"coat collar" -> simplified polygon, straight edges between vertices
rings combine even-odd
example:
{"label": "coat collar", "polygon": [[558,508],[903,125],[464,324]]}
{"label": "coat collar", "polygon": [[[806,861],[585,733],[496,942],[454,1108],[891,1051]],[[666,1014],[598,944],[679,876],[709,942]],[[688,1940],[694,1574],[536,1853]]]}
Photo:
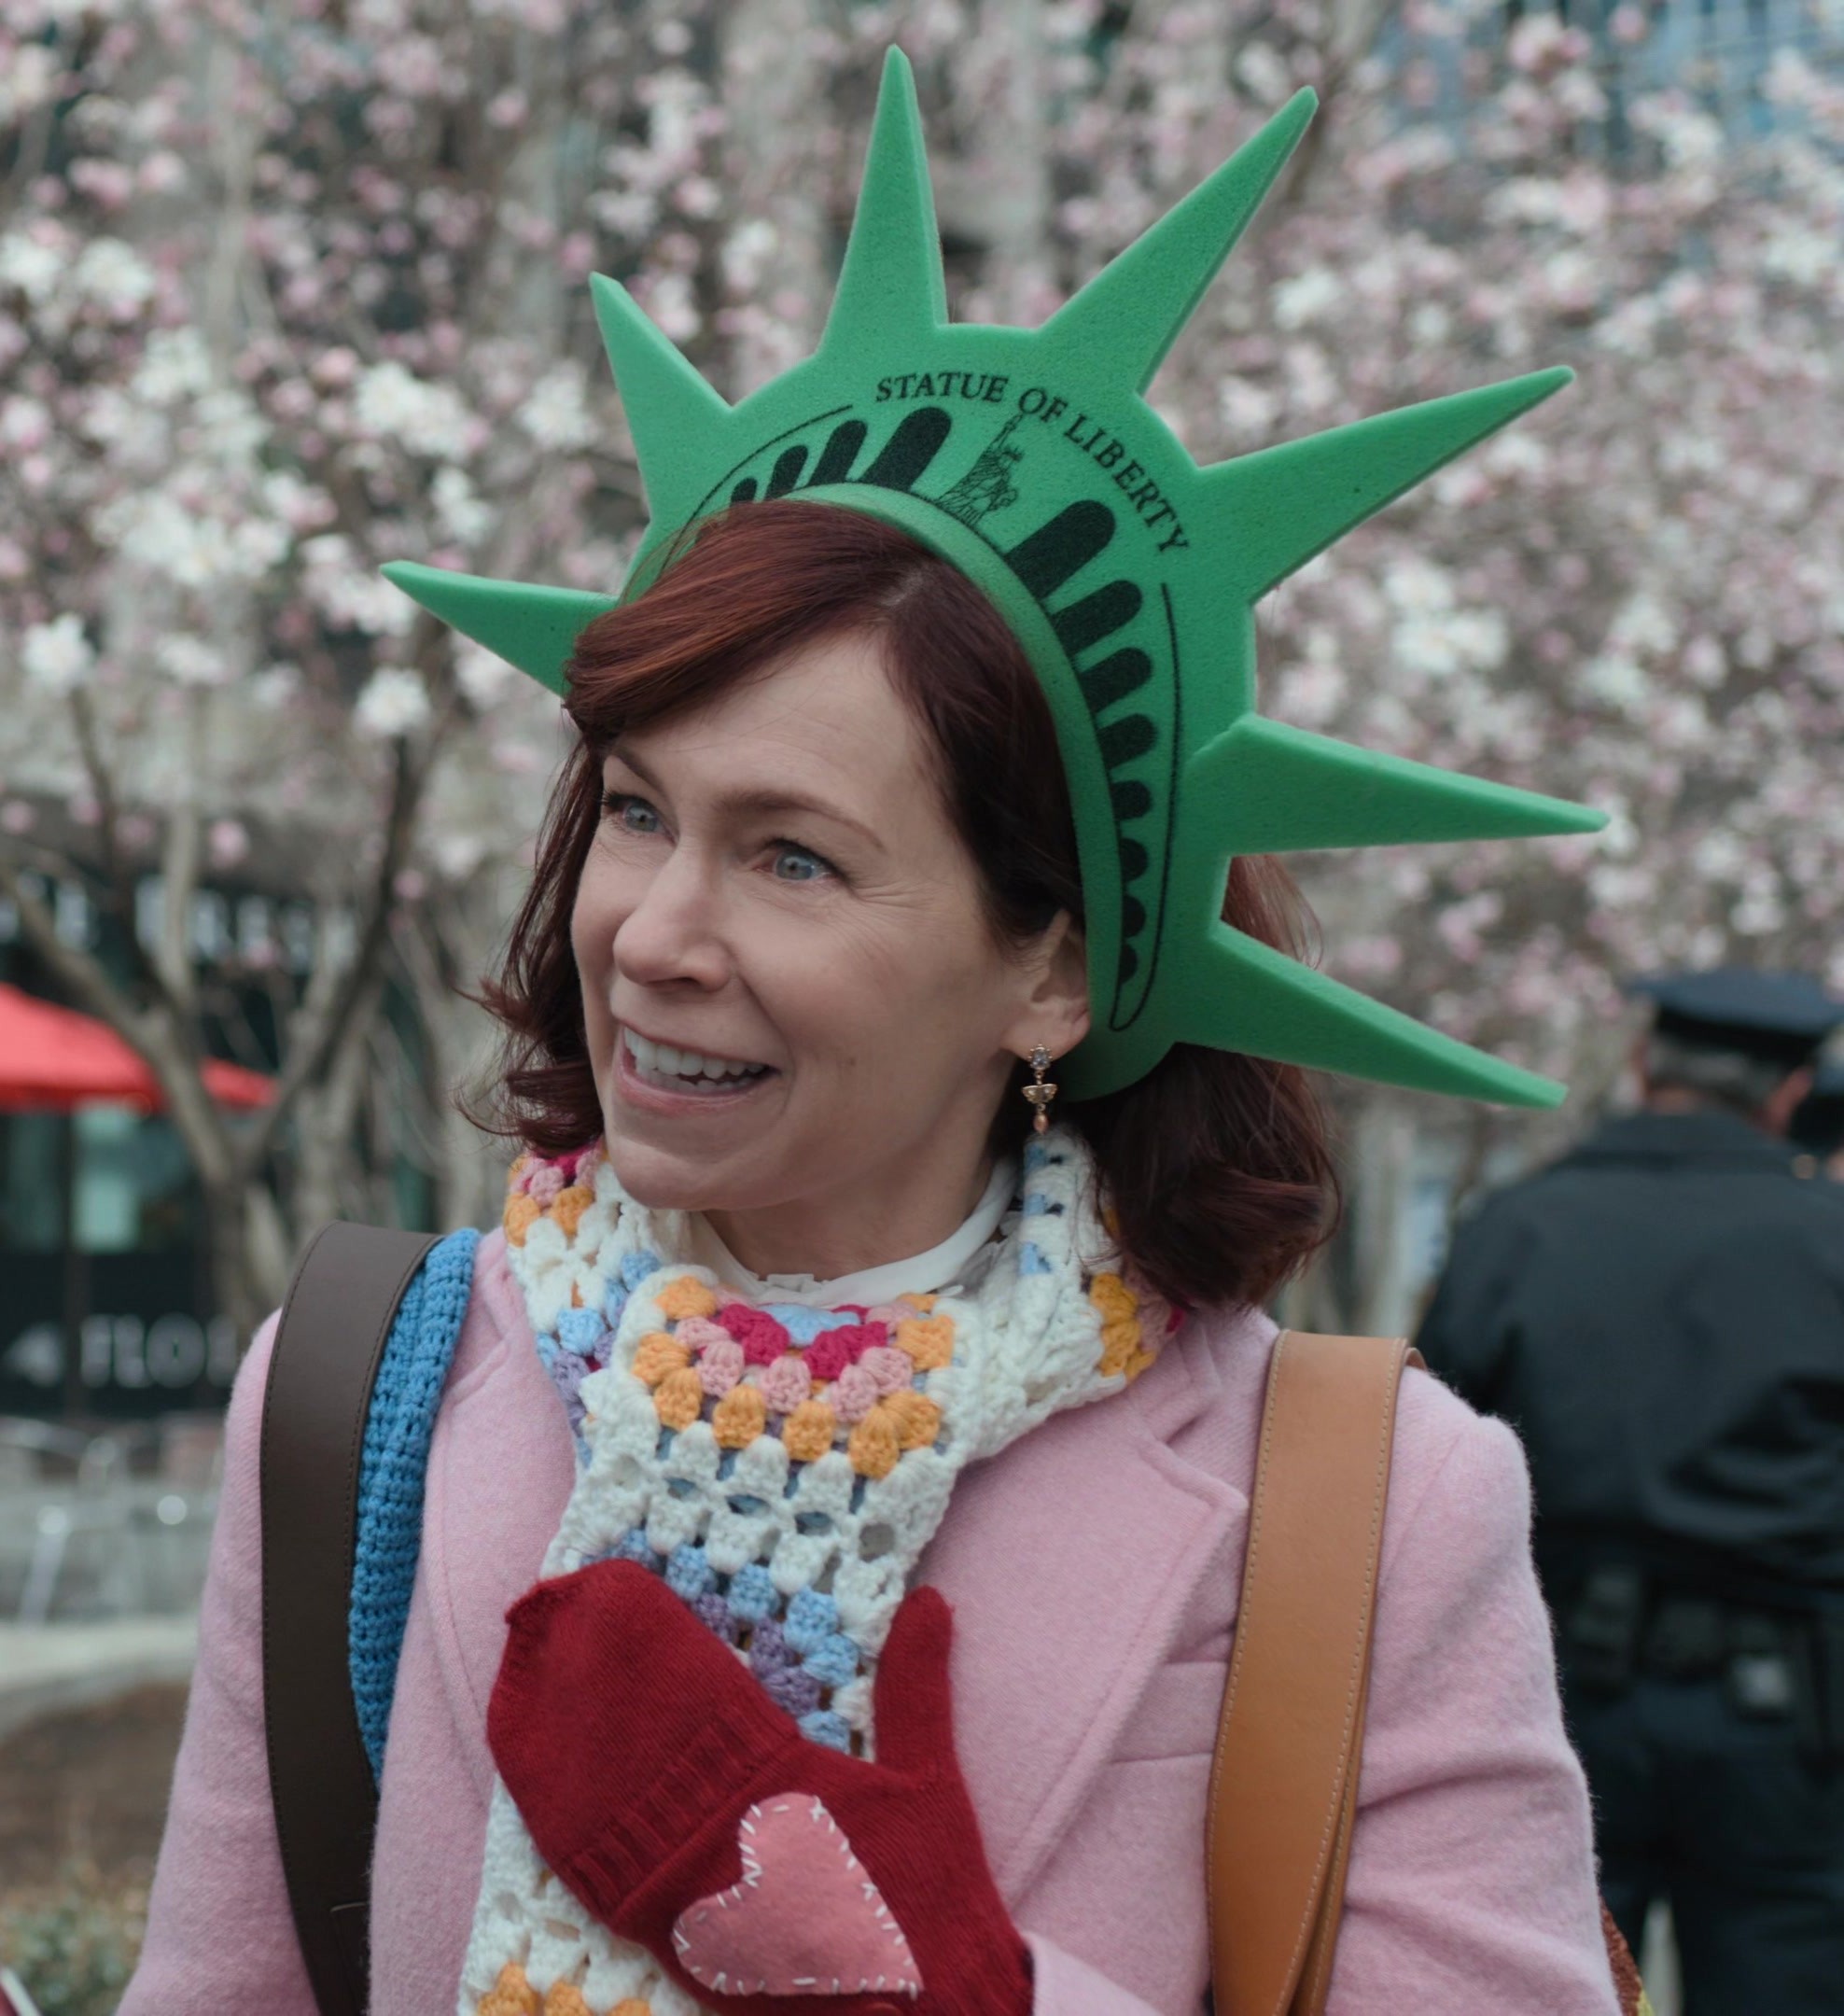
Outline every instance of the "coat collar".
{"label": "coat collar", "polygon": [[1681,1113],[1639,1112],[1609,1119],[1564,1158],[1567,1165],[1600,1163],[1710,1163],[1790,1173],[1795,1152],[1793,1144],[1769,1135],[1736,1116],[1712,1108]]}
{"label": "coat collar", "polygon": [[1150,1681],[1190,1624],[1225,1625],[1233,1618],[1249,1505],[1247,1491],[1226,1478],[1251,1473],[1255,1409],[1226,1404],[1245,1383],[1258,1395],[1275,1329],[1261,1316],[1192,1319],[1125,1395],[1059,1415],[960,1480],[945,1520],[922,1562],[923,1575],[955,1607],[954,1687],[957,1739],[1000,1888],[1014,1900],[1027,1892],[1112,1753]]}

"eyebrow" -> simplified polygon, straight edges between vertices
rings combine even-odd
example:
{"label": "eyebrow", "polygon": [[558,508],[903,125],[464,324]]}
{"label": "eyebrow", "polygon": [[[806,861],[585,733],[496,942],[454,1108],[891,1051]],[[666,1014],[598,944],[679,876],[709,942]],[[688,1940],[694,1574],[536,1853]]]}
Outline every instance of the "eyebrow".
{"label": "eyebrow", "polygon": [[[817,816],[855,831],[875,846],[883,843],[875,830],[834,806],[784,789],[764,786],[721,793],[719,802],[726,811],[771,815],[792,812]],[[610,742],[605,753],[613,756],[654,791],[663,793],[664,789],[654,773],[632,750],[618,742]]]}

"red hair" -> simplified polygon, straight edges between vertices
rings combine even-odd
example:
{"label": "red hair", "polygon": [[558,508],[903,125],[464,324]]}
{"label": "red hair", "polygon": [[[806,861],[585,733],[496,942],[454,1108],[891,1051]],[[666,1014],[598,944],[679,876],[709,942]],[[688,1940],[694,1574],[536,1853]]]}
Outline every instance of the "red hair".
{"label": "red hair", "polygon": [[[1074,832],[1049,707],[1023,650],[985,596],[957,569],[887,522],[823,504],[780,499],[738,506],[707,521],[640,597],[584,627],[570,663],[567,710],[580,734],[547,813],[532,882],[513,926],[499,976],[482,993],[508,1033],[498,1104],[504,1127],[547,1154],[573,1150],[602,1131],[568,926],[580,875],[600,816],[602,756],[613,736],[707,702],[792,649],[845,633],[876,636],[896,687],[920,721],[934,754],[934,782],[978,870],[987,920],[1001,939],[1025,944],[1067,909],[1080,923],[1083,908]],[[1088,1141],[1125,1253],[1166,1297],[1188,1305],[1265,1299],[1328,1238],[1338,1201],[1323,1110],[1305,1071],[1246,1056],[1180,1045],[1135,1085],[1060,1112]],[[1304,950],[1311,917],[1288,875],[1268,858],[1233,863],[1223,917],[1237,930],[1293,954]],[[1007,1102],[994,1124],[999,1144],[1014,1147],[1030,1117],[1023,1099]]]}

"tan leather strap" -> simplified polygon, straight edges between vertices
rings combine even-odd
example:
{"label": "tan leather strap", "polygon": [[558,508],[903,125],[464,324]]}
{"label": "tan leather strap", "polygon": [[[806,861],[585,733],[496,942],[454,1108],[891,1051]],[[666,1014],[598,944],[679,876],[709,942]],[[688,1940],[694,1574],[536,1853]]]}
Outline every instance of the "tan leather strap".
{"label": "tan leather strap", "polygon": [[368,1999],[369,1879],[377,1795],[350,1687],[348,1629],[363,1433],[378,1365],[402,1295],[437,1237],[337,1223],[324,1229],[304,1255],[284,1305],[267,1379],[259,1455],[264,1696],[268,1762],[282,1863],[301,1951],[321,2016],[364,2016]]}
{"label": "tan leather strap", "polygon": [[1415,1358],[1404,1340],[1288,1333],[1278,1339],[1270,1367],[1241,1596],[1209,1795],[1208,1891],[1216,2016],[1319,2016],[1327,1995],[1355,1812],[1376,1581],[1401,1370]]}

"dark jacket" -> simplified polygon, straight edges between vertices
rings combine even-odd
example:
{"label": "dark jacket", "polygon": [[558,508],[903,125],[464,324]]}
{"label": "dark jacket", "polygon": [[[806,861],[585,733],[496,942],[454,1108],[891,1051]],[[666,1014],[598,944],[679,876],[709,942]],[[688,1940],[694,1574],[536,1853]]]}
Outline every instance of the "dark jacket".
{"label": "dark jacket", "polygon": [[1418,1340],[1431,1366],[1476,1407],[1507,1419],[1524,1438],[1534,1476],[1539,1556],[1551,1567],[1607,1543],[1747,1596],[1844,1591],[1844,1188],[1795,1173],[1789,1146],[1717,1112],[1615,1118],[1553,1167],[1496,1195],[1461,1229]]}

